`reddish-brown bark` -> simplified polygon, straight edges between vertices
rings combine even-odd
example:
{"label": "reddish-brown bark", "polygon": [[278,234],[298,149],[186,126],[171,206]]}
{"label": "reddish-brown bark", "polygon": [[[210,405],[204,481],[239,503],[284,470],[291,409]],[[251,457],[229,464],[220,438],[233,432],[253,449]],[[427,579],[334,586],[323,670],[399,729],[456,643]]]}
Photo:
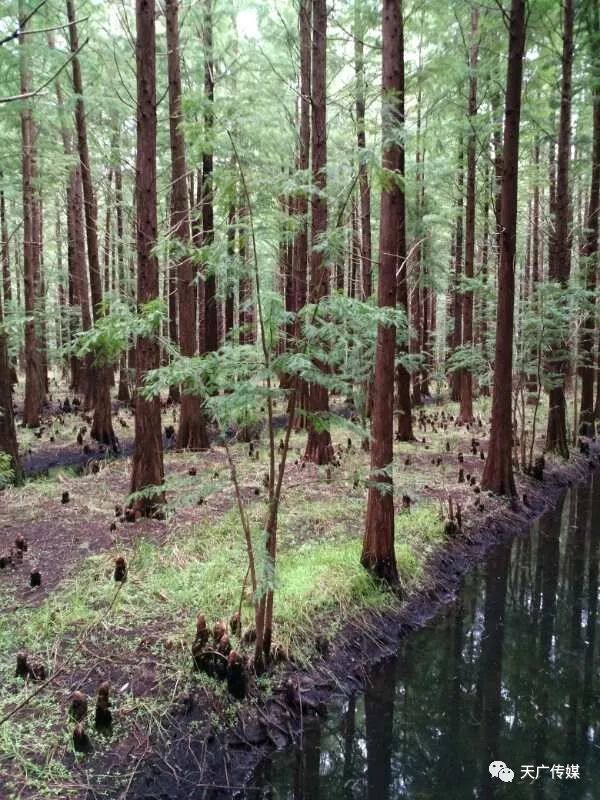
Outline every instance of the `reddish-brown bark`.
{"label": "reddish-brown bark", "polygon": [[[125,290],[125,257],[124,249],[123,198],[122,175],[119,139],[118,133],[115,137],[115,209],[117,248],[116,252],[118,284],[122,292]],[[117,398],[120,402],[129,403],[131,399],[127,369],[127,354],[123,353],[119,361],[119,372]]]}
{"label": "reddish-brown bark", "polygon": [[365,82],[364,49],[363,39],[365,31],[360,19],[359,3],[356,3],[355,12],[354,51],[355,61],[357,142],[359,162],[358,175],[360,218],[360,252],[362,264],[362,299],[368,299],[372,293],[372,255],[371,232],[371,201],[366,148],[365,113]]}
{"label": "reddish-brown bark", "polygon": [[[29,101],[24,101],[21,115],[23,222],[23,254],[25,310],[27,317],[25,324],[25,368],[26,376],[23,421],[25,425],[36,427],[39,423],[42,404],[44,399],[43,378],[43,368],[41,354],[41,342],[34,316],[36,312],[36,301],[40,292],[40,254],[37,237],[39,233],[37,222],[39,209],[36,186],[37,172],[34,122]],[[31,89],[28,37],[23,33],[27,24],[22,22],[19,35],[20,55],[20,88],[22,94],[27,94]],[[24,20],[25,14],[23,1],[19,0],[19,20]]]}
{"label": "reddish-brown bark", "polygon": [[[453,252],[454,258],[454,268],[452,278],[450,305],[451,303],[452,328],[449,336],[450,354],[454,353],[462,342],[462,295],[460,286],[463,272],[464,226],[464,158],[463,147],[461,141],[458,157],[457,186],[457,201],[455,239]],[[448,377],[451,399],[457,402],[460,398],[461,370],[449,373]]]}
{"label": "reddish-brown bark", "polygon": [[[234,285],[229,274],[228,274],[226,288],[224,323],[224,335],[225,339],[229,339],[234,327]],[[234,264],[235,252],[236,212],[235,205],[231,204],[228,211],[227,244],[227,251],[231,266]]]}
{"label": "reddish-brown bark", "polygon": [[[572,71],[573,57],[573,37],[574,15],[573,0],[563,0],[564,23],[563,30],[562,80],[558,148],[557,157],[556,198],[556,209],[553,242],[553,257],[549,265],[549,280],[560,283],[565,289],[569,281],[571,237],[569,229],[570,209],[569,186],[569,174],[571,127]],[[564,383],[568,369],[567,362],[552,364],[554,384],[549,391],[549,406],[545,448],[567,458],[569,453],[567,437],[565,388]],[[566,343],[558,343],[559,349],[563,349]]]}
{"label": "reddish-brown bark", "polygon": [[[201,206],[202,210],[202,245],[207,248],[214,242],[213,154],[213,146],[212,142],[214,123],[214,80],[212,0],[204,0],[204,13],[202,33],[204,50],[204,135],[206,143],[202,158]],[[211,352],[218,349],[218,329],[216,287],[216,279],[213,271],[206,276],[204,283],[204,352]]]}
{"label": "reddish-brown bark", "polygon": [[[379,325],[377,335],[374,386],[371,413],[371,480],[377,484],[369,486],[366,524],[361,559],[362,565],[379,578],[395,584],[398,578],[394,546],[394,513],[393,480],[390,472],[393,460],[393,416],[395,341],[395,327]],[[383,51],[382,56],[384,101],[386,105],[383,121],[383,169],[395,174],[401,174],[402,158],[396,130],[404,122],[401,96],[403,89],[403,32],[400,3],[396,0],[384,0],[382,13]],[[397,273],[402,255],[399,240],[404,214],[403,187],[391,180],[381,193],[380,246],[380,258],[378,288],[378,302],[381,307],[396,307]]]}
{"label": "reddish-brown bark", "polygon": [[[465,250],[464,273],[467,281],[472,280],[474,275],[476,196],[476,145],[475,120],[477,112],[477,66],[479,45],[478,40],[478,27],[479,9],[474,7],[471,13],[471,43],[469,61],[470,74],[469,85],[468,115],[470,124],[467,146],[466,206],[465,223]],[[459,419],[465,424],[473,421],[473,383],[472,372],[468,367],[461,372]],[[462,312],[463,316],[462,333],[462,344],[466,347],[473,347],[473,290],[467,286],[462,297]]]}
{"label": "reddish-brown bark", "polygon": [[[100,264],[97,225],[97,206],[94,190],[88,141],[86,116],[81,68],[78,55],[79,43],[74,0],[66,0],[67,14],[69,25],[69,39],[72,56],[72,68],[73,88],[77,97],[75,107],[75,118],[78,150],[81,169],[89,278],[91,294],[92,317],[95,321],[104,313],[102,309],[102,272]],[[93,402],[94,412],[91,436],[102,443],[113,443],[115,439],[112,423],[111,412],[110,389],[112,382],[112,367],[103,363],[96,365],[90,362],[89,379],[86,388],[86,406]]]}
{"label": "reddish-brown bark", "polygon": [[[181,78],[178,13],[179,0],[166,0],[166,15],[168,61],[169,107],[171,164],[171,234],[184,250],[191,246],[190,212],[188,203],[186,158],[181,101]],[[194,266],[191,258],[183,253],[170,268],[177,277],[176,296],[179,309],[179,343],[182,354],[189,357],[195,355],[197,350],[196,295],[194,284]],[[195,450],[207,449],[209,445],[200,396],[188,394],[183,386],[180,421],[177,437],[177,447]]]}
{"label": "reddish-brown bark", "polygon": [[[159,297],[159,270],[154,248],[157,234],[156,179],[156,95],[155,0],[136,0],[137,133],[136,175],[137,247],[138,272],[137,277],[137,302],[140,307]],[[146,372],[160,366],[160,349],[156,337],[140,336],[137,341],[136,358],[135,436],[131,482],[131,493],[162,484],[164,479],[160,402],[159,398],[145,399],[140,391]],[[157,490],[153,495],[136,500],[135,507],[142,515],[152,516],[164,499],[163,491]]]}
{"label": "reddish-brown bark", "polygon": [[512,455],[512,383],[516,233],[518,185],[518,164],[522,79],[526,32],[526,0],[511,0],[502,164],[502,182],[500,206],[500,251],[496,324],[496,342],[491,430],[487,457],[482,478],[482,488],[501,494],[514,495],[516,491],[513,472]]}
{"label": "reddish-brown bark", "polygon": [[[592,94],[593,113],[592,118],[592,170],[587,215],[585,222],[585,232],[581,252],[586,278],[586,287],[592,296],[597,286],[598,278],[598,269],[600,225],[600,54],[595,49],[591,68],[593,89]],[[593,349],[596,332],[595,315],[595,303],[590,299],[591,306],[586,318],[581,332],[580,347],[582,362],[581,377],[580,433],[593,436],[595,430],[594,387],[594,372]],[[600,41],[600,3],[596,0],[592,20],[592,42],[597,46]],[[597,395],[596,405],[600,400]]]}
{"label": "reddish-brown bark", "polygon": [[15,473],[15,477],[18,481],[21,476],[21,470],[19,460],[13,408],[11,367],[8,355],[8,340],[3,325],[4,315],[0,304],[0,452],[9,455],[11,462],[11,467]]}
{"label": "reddish-brown bark", "polygon": [[[10,250],[7,217],[4,189],[0,186],[0,255],[2,275],[3,302],[5,311],[12,299],[12,292],[9,248]],[[10,363],[10,380],[13,385],[17,383],[17,378],[16,369],[13,363]],[[3,179],[2,172],[0,170],[0,183]]]}
{"label": "reddish-brown bark", "polygon": [[[403,190],[397,198],[398,206],[397,224],[399,225],[397,247],[397,304],[405,313],[407,321],[409,317],[408,290],[407,272],[406,219],[405,195]],[[410,441],[414,440],[412,424],[412,410],[410,392],[411,377],[407,368],[401,362],[396,369],[397,396],[397,408],[398,412],[396,437],[400,441]],[[402,11],[400,6],[398,13],[398,22],[400,29],[398,45],[399,49],[399,79],[397,103],[394,109],[397,125],[403,128],[405,123],[405,104],[404,91],[405,87],[404,66],[404,37]],[[398,164],[397,169],[400,182],[403,182],[405,174],[405,149],[403,144],[397,144],[397,157]],[[408,341],[398,347],[398,356],[402,357],[408,353]]]}
{"label": "reddish-brown bark", "polygon": [[[311,275],[310,298],[312,304],[316,303],[328,293],[328,269],[320,245],[327,232],[328,208],[325,194],[327,161],[326,134],[326,45],[327,11],[326,0],[313,0],[312,9],[312,173],[314,189],[311,202],[312,218],[312,248],[310,261]],[[317,464],[325,464],[330,462],[332,455],[331,439],[328,427],[329,400],[327,388],[313,382],[309,387],[308,398],[309,418],[307,443],[304,458]]]}
{"label": "reddish-brown bark", "polygon": [[[312,0],[301,0],[299,10],[300,75],[299,80],[299,126],[298,137],[297,170],[305,173],[309,170],[310,156],[311,106],[311,46]],[[297,231],[292,248],[292,299],[289,309],[296,314],[306,303],[307,289],[308,241],[308,199],[305,192],[299,192],[295,199],[294,208],[297,218]],[[305,410],[308,402],[308,383],[298,379],[294,404],[297,411]],[[306,427],[306,419],[303,413],[297,413],[294,422],[295,429]],[[292,334],[297,345],[300,338],[300,320],[295,317]]]}

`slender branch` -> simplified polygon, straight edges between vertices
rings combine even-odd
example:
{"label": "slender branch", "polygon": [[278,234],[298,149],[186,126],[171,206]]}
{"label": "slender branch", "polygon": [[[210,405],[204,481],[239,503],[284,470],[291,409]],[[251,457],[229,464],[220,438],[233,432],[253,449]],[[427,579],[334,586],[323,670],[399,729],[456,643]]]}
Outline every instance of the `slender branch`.
{"label": "slender branch", "polygon": [[13,40],[18,38],[21,34],[25,33],[24,29],[27,23],[45,4],[47,0],[41,0],[41,2],[28,14],[21,20],[19,21],[17,29],[0,41],[0,46],[1,46]]}
{"label": "slender branch", "polygon": [[87,38],[52,75],[38,88],[31,92],[8,97],[0,97],[0,104],[18,101],[32,98],[38,95],[50,84],[55,81],[62,71],[66,68],[85,46],[89,42],[89,38]]}
{"label": "slender branch", "polygon": [[23,36],[41,33],[45,33],[52,32],[58,30],[62,30],[76,24],[80,23],[85,22],[89,19],[89,15],[73,21],[51,27],[29,30],[20,31]]}
{"label": "slender branch", "polygon": [[236,495],[236,499],[245,537],[253,592],[256,593],[257,583],[256,574],[251,536],[251,532],[242,497],[235,463],[233,460],[229,446],[225,439],[225,447]]}

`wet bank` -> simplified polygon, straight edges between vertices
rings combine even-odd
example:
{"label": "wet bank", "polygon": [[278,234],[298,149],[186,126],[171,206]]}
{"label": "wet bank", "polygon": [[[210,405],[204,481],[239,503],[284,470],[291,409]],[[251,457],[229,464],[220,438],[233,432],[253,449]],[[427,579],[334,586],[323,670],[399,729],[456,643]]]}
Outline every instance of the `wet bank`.
{"label": "wet bank", "polygon": [[[528,536],[498,545],[465,579],[455,601],[423,629],[405,638],[396,657],[366,674],[366,692],[351,697],[324,719],[312,718],[304,729],[301,745],[266,759],[247,797],[346,800],[350,798],[460,800],[469,797],[570,799],[596,798],[600,782],[600,692],[598,643],[598,564],[600,537],[600,474],[590,484],[571,489],[556,509],[545,514]],[[502,760],[509,769],[500,778],[489,764]]]}
{"label": "wet bank", "polygon": [[[309,671],[290,670],[288,674],[303,705],[290,702],[282,686],[271,698],[239,713],[240,724],[232,727],[206,726],[207,716],[195,701],[174,713],[167,751],[149,752],[127,795],[140,800],[160,799],[275,796],[272,792],[283,791],[267,777],[252,783],[259,764],[279,764],[268,760],[275,749],[282,749],[292,742],[304,743],[318,722],[315,710],[342,708],[356,692],[369,683],[373,668],[395,655],[400,644],[413,638],[405,635],[426,625],[461,594],[465,575],[496,547],[528,538],[535,519],[560,501],[568,486],[589,480],[594,466],[590,458],[577,458],[569,463],[548,469],[543,483],[526,478],[520,481],[521,500],[526,494],[526,502],[508,502],[486,497],[484,511],[469,510],[463,533],[450,541],[430,560],[422,590],[413,594],[385,615],[367,612],[362,619],[350,621],[336,641],[330,656]],[[388,710],[394,706],[394,699],[389,695],[386,701]],[[436,797],[427,793],[407,796]],[[312,796],[305,789],[299,796]]]}

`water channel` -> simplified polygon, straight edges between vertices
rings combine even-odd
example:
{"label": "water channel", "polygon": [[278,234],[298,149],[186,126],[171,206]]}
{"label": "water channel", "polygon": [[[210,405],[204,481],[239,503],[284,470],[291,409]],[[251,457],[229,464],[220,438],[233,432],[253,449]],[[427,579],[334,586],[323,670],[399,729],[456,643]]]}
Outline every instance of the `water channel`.
{"label": "water channel", "polygon": [[301,746],[275,754],[264,765],[247,797],[280,800],[462,800],[468,798],[526,800],[589,800],[600,798],[600,704],[599,691],[598,595],[600,534],[600,474],[587,486],[570,490],[559,507],[542,518],[527,538],[520,538],[491,552],[487,560],[467,576],[457,600],[426,628],[407,637],[396,659],[372,672],[366,690],[323,719],[307,723]]}

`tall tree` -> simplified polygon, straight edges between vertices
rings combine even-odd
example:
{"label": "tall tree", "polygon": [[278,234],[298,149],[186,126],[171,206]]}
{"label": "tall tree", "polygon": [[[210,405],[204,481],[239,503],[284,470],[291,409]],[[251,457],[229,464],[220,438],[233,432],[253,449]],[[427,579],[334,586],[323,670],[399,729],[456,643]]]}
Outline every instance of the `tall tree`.
{"label": "tall tree", "polygon": [[[472,281],[474,274],[476,203],[476,136],[475,123],[477,112],[477,66],[479,45],[478,40],[478,31],[479,9],[475,5],[471,12],[471,38],[469,60],[469,86],[468,113],[469,131],[467,145],[466,205],[465,222],[465,245],[464,274],[467,284],[463,292],[462,303],[463,322],[462,327],[462,343],[465,348],[473,347],[473,287],[467,282]],[[461,371],[460,400],[459,418],[463,423],[470,423],[473,419],[473,381],[471,368],[467,367]]]}
{"label": "tall tree", "polygon": [[597,286],[598,276],[598,261],[600,226],[600,41],[600,3],[595,0],[590,6],[589,32],[592,57],[592,124],[593,128],[592,165],[589,200],[581,253],[587,289],[590,295],[589,308],[581,331],[580,346],[582,363],[581,368],[580,434],[594,435],[594,372],[593,355],[596,308],[592,298]]}
{"label": "tall tree", "polygon": [[[137,260],[138,264],[137,287],[138,310],[143,311],[145,305],[159,298],[159,271],[157,258],[154,250],[157,234],[156,145],[157,128],[156,99],[155,0],[136,0],[137,143],[136,166]],[[140,391],[147,371],[160,367],[160,348],[156,337],[148,333],[138,337],[136,351],[135,439],[132,465],[131,492],[139,492],[154,486],[161,486],[164,478],[160,402],[159,397],[146,399]],[[165,501],[162,490],[135,500],[135,509],[145,516],[157,514],[157,506]]]}
{"label": "tall tree", "polygon": [[[570,155],[573,45],[574,10],[573,0],[563,0],[563,32],[562,77],[557,160],[556,195],[556,208],[553,241],[554,256],[549,265],[549,279],[558,283],[566,289],[570,274],[571,241],[570,224],[569,172]],[[567,437],[565,389],[564,383],[568,367],[565,356],[552,366],[553,383],[549,391],[549,407],[546,440],[546,448],[567,458],[569,453]],[[557,345],[560,350],[566,349],[566,344],[561,342]]]}
{"label": "tall tree", "polygon": [[520,127],[522,80],[526,33],[526,0],[512,0],[509,24],[508,66],[507,70],[502,163],[502,178],[500,204],[500,250],[496,323],[496,343],[494,369],[494,384],[492,404],[492,418],[488,453],[482,478],[482,488],[501,494],[514,495],[516,491],[513,472],[512,455],[512,382],[515,282],[515,264],[517,221],[519,139]]}
{"label": "tall tree", "polygon": [[[214,89],[215,91],[213,52],[213,23],[212,8],[213,0],[204,0],[204,11],[202,32],[204,51],[204,140],[202,160],[201,202],[202,206],[202,247],[210,247],[214,241],[213,141],[214,131]],[[204,283],[204,352],[211,352],[217,350],[219,342],[218,331],[216,286],[216,277],[211,265]]]}
{"label": "tall tree", "polygon": [[[1,279],[3,294],[3,299],[4,309],[7,309],[12,300],[12,290],[10,260],[10,247],[6,206],[3,182],[3,175],[0,170],[0,254],[1,270],[2,274]],[[10,378],[13,385],[17,383],[17,379],[16,369],[11,360],[10,367]]]}
{"label": "tall tree", "polygon": [[[23,205],[23,251],[25,312],[27,316],[25,323],[25,368],[26,372],[23,423],[29,426],[37,426],[40,421],[41,408],[44,398],[43,373],[39,327],[36,321],[37,301],[41,287],[39,238],[41,232],[37,223],[39,205],[37,179],[37,166],[35,125],[30,100],[25,99],[21,112],[22,183]],[[19,44],[20,84],[21,94],[26,95],[31,91],[30,38],[26,34],[27,22],[29,18],[26,14],[24,0],[19,0]]]}
{"label": "tall tree", "polygon": [[[326,137],[326,76],[327,10],[326,0],[312,0],[312,166],[313,190],[311,203],[312,217],[312,248],[310,256],[310,303],[316,303],[328,293],[328,268],[323,250],[323,241],[327,233],[328,211],[326,193],[327,146]],[[328,424],[329,401],[327,388],[313,382],[309,388],[309,423],[305,459],[318,464],[330,463],[332,455],[331,439]]]}
{"label": "tall tree", "polygon": [[359,0],[355,0],[355,20],[354,43],[356,93],[356,109],[357,141],[359,161],[358,179],[360,202],[360,253],[362,265],[362,293],[363,299],[368,299],[372,292],[372,258],[371,235],[371,201],[366,147],[365,108],[366,103],[365,88],[364,39],[367,30],[362,20],[361,11],[361,4]]}
{"label": "tall tree", "polygon": [[[303,174],[307,174],[310,164],[311,100],[311,50],[312,0],[301,0],[299,7],[298,24],[300,57],[298,115],[299,119],[296,164],[297,171]],[[297,219],[297,227],[292,249],[292,272],[291,291],[292,297],[289,310],[295,314],[293,335],[298,341],[300,334],[300,320],[297,313],[306,303],[307,289],[308,244],[308,199],[305,190],[299,190],[294,201],[294,209]],[[296,390],[295,407],[300,410],[306,407],[308,399],[308,383],[298,378]],[[305,415],[298,414],[295,423],[298,428],[306,425]]]}
{"label": "tall tree", "polygon": [[[384,106],[382,113],[382,167],[388,176],[381,194],[380,239],[380,256],[378,290],[378,305],[383,308],[396,308],[397,278],[403,252],[400,248],[401,231],[404,223],[404,187],[400,180],[402,173],[402,149],[397,132],[403,123],[403,33],[401,4],[396,0],[384,0],[382,15],[382,85]],[[373,394],[371,414],[371,484],[369,488],[366,523],[361,559],[363,566],[380,578],[390,583],[397,583],[398,577],[394,545],[394,501],[391,469],[393,458],[394,369],[396,338],[396,326],[379,324],[377,332],[377,341],[374,385],[378,388]]]}
{"label": "tall tree", "polygon": [[[9,455],[11,468],[15,474],[15,478],[19,480],[21,476],[21,470],[19,461],[17,439],[15,425],[12,392],[13,380],[8,351],[8,337],[4,325],[3,306],[7,300],[5,292],[3,302],[0,306],[0,452]],[[0,195],[0,199],[3,203],[3,195]]]}
{"label": "tall tree", "polygon": [[[79,162],[71,164],[67,177],[66,196],[66,213],[68,250],[67,254],[68,270],[69,300],[71,308],[80,305],[80,323],[83,330],[88,330],[91,326],[85,258],[85,242],[82,236],[83,231],[82,224],[83,205],[81,185],[81,170]],[[63,150],[65,157],[72,162],[73,158],[73,130],[66,113],[62,88],[59,77],[55,82],[55,90]],[[71,387],[76,393],[85,392],[85,381],[91,378],[85,374],[84,365],[76,355],[71,356]],[[48,45],[52,50],[55,46],[53,32],[48,32]],[[71,335],[77,331],[77,321],[71,320]]]}
{"label": "tall tree", "polygon": [[[396,371],[398,399],[398,417],[396,438],[400,441],[410,441],[414,440],[410,391],[411,377],[409,371],[401,359],[408,354],[408,341],[398,347],[399,362]],[[398,22],[400,29],[398,36],[398,45],[400,49],[398,59],[399,72],[398,76],[399,84],[397,91],[397,105],[393,107],[394,118],[398,123],[400,130],[396,132],[400,139],[397,147],[398,169],[397,181],[401,183],[405,180],[405,148],[403,139],[405,124],[405,86],[404,63],[404,32],[401,0],[398,0],[400,7],[398,13]],[[409,317],[407,245],[406,224],[406,209],[405,194],[402,190],[397,197],[398,207],[397,223],[399,227],[396,253],[398,257],[397,274],[397,304],[405,312],[407,321]]]}
{"label": "tall tree", "polygon": [[[72,70],[73,88],[76,94],[75,117],[77,140],[83,190],[87,252],[93,318],[96,322],[104,312],[102,305],[102,273],[99,256],[97,224],[97,205],[94,190],[88,139],[82,75],[79,57],[79,41],[74,0],[66,0],[70,45],[72,56]],[[112,365],[107,365],[98,354],[98,363],[93,366],[86,388],[86,404],[95,406],[91,432],[91,436],[98,441],[107,444],[114,444],[116,440],[112,424],[110,389],[112,382]]]}
{"label": "tall tree", "polygon": [[[193,284],[194,266],[188,251],[191,245],[191,236],[185,145],[181,99],[181,79],[178,10],[179,0],[166,0],[166,24],[168,59],[169,110],[171,161],[171,234],[181,246],[181,254],[177,258],[174,267],[177,272],[177,293],[179,312],[179,344],[183,355],[193,357],[196,353],[197,330],[196,319],[196,292]],[[208,448],[209,444],[200,398],[187,392],[183,386],[180,422],[177,437],[177,447],[195,450]]]}

